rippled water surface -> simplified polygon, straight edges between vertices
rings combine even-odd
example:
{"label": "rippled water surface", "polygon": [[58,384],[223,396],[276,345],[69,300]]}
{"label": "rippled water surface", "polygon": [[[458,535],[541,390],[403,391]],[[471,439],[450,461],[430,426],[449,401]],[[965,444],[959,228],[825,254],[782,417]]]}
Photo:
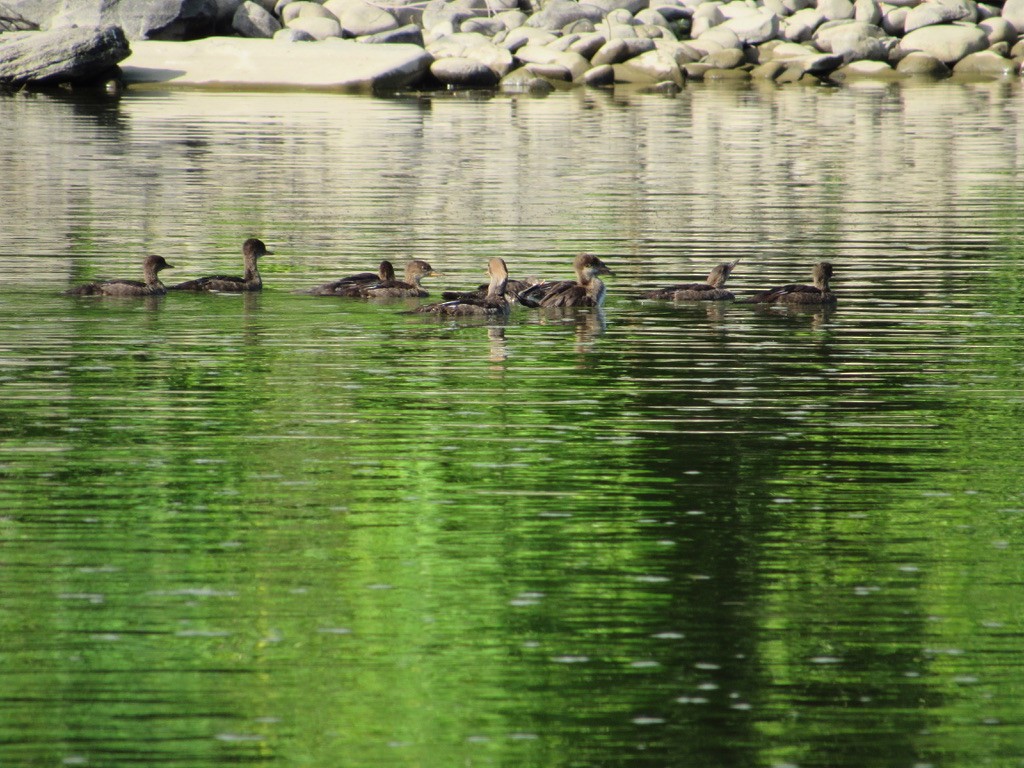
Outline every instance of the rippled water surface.
{"label": "rippled water surface", "polygon": [[[896,88],[689,88],[677,97],[571,92],[543,99],[138,92],[111,103],[22,95],[0,97],[0,765],[617,766],[1007,766],[1024,764],[1024,246],[1024,97],[1018,85],[937,85]],[[488,257],[504,256],[514,276],[569,277],[571,257],[589,249],[614,268],[605,309],[552,317],[517,308],[506,322],[451,323],[403,313],[409,306],[302,296],[294,292],[339,276],[421,256],[444,275],[427,281],[432,292],[480,283]],[[761,311],[749,305],[665,305],[633,299],[641,289],[700,278],[719,260],[739,257],[734,292],[804,279],[820,257],[834,261],[839,305],[832,311]],[[76,281],[136,275],[142,255],[159,252],[176,266],[167,281],[239,270],[241,240],[253,235],[268,242],[262,295],[77,300],[60,294]]]}

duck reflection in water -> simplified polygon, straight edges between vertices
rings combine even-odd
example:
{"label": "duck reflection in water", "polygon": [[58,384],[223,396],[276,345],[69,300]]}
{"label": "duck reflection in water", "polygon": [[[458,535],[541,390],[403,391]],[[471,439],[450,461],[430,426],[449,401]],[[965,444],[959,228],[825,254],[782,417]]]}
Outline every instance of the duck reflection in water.
{"label": "duck reflection in water", "polygon": [[614,274],[601,259],[591,253],[583,253],[574,258],[575,281],[567,280],[536,284],[518,295],[520,300],[525,306],[540,308],[601,307],[604,301],[606,292],[605,285],[598,275],[610,275]]}
{"label": "duck reflection in water", "polygon": [[165,287],[158,277],[159,272],[165,269],[174,268],[160,255],[148,255],[143,262],[143,281],[118,279],[88,283],[76,286],[66,291],[66,295],[79,296],[97,296],[140,297],[165,295],[166,291]]}
{"label": "duck reflection in water", "polygon": [[725,284],[739,260],[718,264],[712,269],[705,283],[692,283],[680,284],[650,291],[640,294],[639,298],[645,299],[681,301],[714,301],[731,300],[735,298],[733,293],[725,289]]}
{"label": "duck reflection in water", "polygon": [[169,288],[171,290],[202,292],[213,292],[238,293],[262,290],[262,281],[258,268],[258,259],[266,255],[273,255],[261,240],[254,238],[249,238],[243,244],[243,253],[244,273],[242,277],[221,275],[203,277],[180,283]]}

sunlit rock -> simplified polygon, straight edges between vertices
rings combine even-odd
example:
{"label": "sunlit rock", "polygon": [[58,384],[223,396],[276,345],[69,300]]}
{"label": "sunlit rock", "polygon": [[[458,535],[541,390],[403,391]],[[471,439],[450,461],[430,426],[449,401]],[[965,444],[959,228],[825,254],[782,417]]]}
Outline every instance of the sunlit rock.
{"label": "sunlit rock", "polygon": [[624,82],[655,83],[663,81],[672,81],[681,86],[684,81],[680,67],[672,57],[663,51],[653,50],[633,58],[621,64],[614,65],[616,75],[616,79]]}
{"label": "sunlit rock", "polygon": [[424,43],[422,30],[418,25],[408,24],[398,28],[370,35],[362,36],[355,38],[358,42],[366,44],[410,44],[422,47]]}
{"label": "sunlit rock", "polygon": [[880,25],[882,17],[882,10],[877,0],[855,0],[854,7],[854,20],[864,22],[873,25]]}
{"label": "sunlit rock", "polygon": [[904,36],[898,46],[900,55],[915,51],[922,51],[931,55],[947,64],[955,63],[969,54],[983,50],[988,46],[987,34],[980,27],[970,24],[957,23],[945,25],[934,25],[917,29]]}
{"label": "sunlit rock", "polygon": [[0,45],[0,83],[17,86],[26,83],[58,83],[88,81],[105,77],[111,69],[129,55],[129,44],[123,31],[117,27],[100,28],[64,28],[41,32],[24,32]]}
{"label": "sunlit rock", "polygon": [[1017,31],[1013,25],[1007,20],[1001,17],[992,17],[979,22],[978,27],[985,31],[990,46],[1003,42],[1011,46],[1017,42],[1019,36]]}
{"label": "sunlit rock", "polygon": [[580,82],[591,87],[600,87],[613,85],[615,76],[614,67],[608,63],[604,65],[596,66],[586,71],[580,79]]}
{"label": "sunlit rock", "polygon": [[43,23],[51,28],[64,27],[95,27],[120,26],[129,40],[181,40],[207,36],[215,34],[218,9],[215,0],[78,0],[61,4],[59,13]]}
{"label": "sunlit rock", "polygon": [[705,58],[705,62],[713,68],[722,69],[733,69],[744,64],[746,60],[742,50],[734,48],[728,48],[717,51],[711,53]]}
{"label": "sunlit rock", "polygon": [[825,18],[817,9],[807,8],[796,12],[786,19],[782,31],[782,35],[786,40],[794,42],[803,42],[811,39],[815,31],[825,22]]}
{"label": "sunlit rock", "polygon": [[536,75],[524,67],[512,71],[501,80],[500,84],[501,90],[517,93],[528,93],[536,95],[540,95],[551,92],[555,87],[545,79]]}
{"label": "sunlit rock", "polygon": [[360,0],[327,0],[323,7],[337,18],[346,36],[356,37],[381,33],[395,29],[400,26],[394,15],[376,5]]}
{"label": "sunlit rock", "polygon": [[765,42],[778,36],[780,27],[779,17],[770,12],[764,11],[735,17],[724,22],[721,26],[735,33],[741,44],[748,45],[755,45]]}
{"label": "sunlit rock", "polygon": [[1019,34],[1024,33],[1024,0],[1006,0],[1002,8],[1001,17],[1011,23]]}
{"label": "sunlit rock", "polygon": [[855,14],[855,9],[853,3],[848,0],[819,0],[816,6],[817,10],[824,16],[826,20],[833,21],[853,19]]}
{"label": "sunlit rock", "polygon": [[316,42],[316,39],[308,33],[297,29],[282,28],[275,32],[272,39],[277,42],[289,43]]}
{"label": "sunlit rock", "polygon": [[904,23],[904,32],[909,33],[922,27],[959,21],[976,22],[978,17],[977,6],[974,0],[929,0],[909,10]]}
{"label": "sunlit rock", "polygon": [[924,77],[937,79],[949,77],[951,70],[946,64],[929,54],[919,51],[908,53],[897,64],[896,70],[905,76]]}
{"label": "sunlit rock", "polygon": [[443,84],[452,86],[463,87],[489,88],[494,86],[498,83],[499,79],[495,72],[489,67],[473,59],[457,57],[451,57],[436,60],[430,67],[431,74]]}
{"label": "sunlit rock", "polygon": [[993,51],[986,50],[969,54],[955,64],[953,68],[953,76],[964,77],[974,77],[997,78],[1008,77],[1015,73],[1014,63],[1010,59],[1000,55]]}
{"label": "sunlit rock", "polygon": [[321,16],[301,15],[294,18],[287,23],[288,28],[301,30],[308,33],[317,40],[324,40],[329,38],[342,36],[342,27],[336,19]]}

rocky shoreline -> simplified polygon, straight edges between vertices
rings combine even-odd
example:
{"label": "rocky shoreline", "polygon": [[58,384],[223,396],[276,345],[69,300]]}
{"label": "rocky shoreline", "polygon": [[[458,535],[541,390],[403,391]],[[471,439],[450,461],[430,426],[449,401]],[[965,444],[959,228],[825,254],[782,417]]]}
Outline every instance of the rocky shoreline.
{"label": "rocky shoreline", "polygon": [[[568,85],[607,86],[626,82],[672,92],[689,80],[740,80],[760,78],[777,82],[842,82],[857,78],[898,79],[914,77],[1019,78],[1024,62],[1024,0],[991,4],[965,0],[588,0],[440,0],[380,3],[363,0],[161,0],[91,0],[68,10],[57,0],[0,0],[0,84],[89,82],[112,77],[126,82],[186,85],[406,88],[478,88],[541,92]],[[62,68],[54,66],[54,46],[73,37],[75,61]],[[108,31],[119,26],[124,36]],[[120,61],[120,73],[109,68]],[[126,36],[132,51],[123,50]]]}

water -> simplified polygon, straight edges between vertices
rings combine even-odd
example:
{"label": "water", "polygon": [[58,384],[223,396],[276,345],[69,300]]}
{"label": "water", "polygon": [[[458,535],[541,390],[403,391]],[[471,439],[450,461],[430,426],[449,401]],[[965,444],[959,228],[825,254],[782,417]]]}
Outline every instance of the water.
{"label": "water", "polygon": [[[20,96],[0,98],[0,617],[0,762],[5,765],[700,766],[1007,766],[1024,764],[1022,484],[1022,126],[1020,85],[942,85],[835,89],[691,87],[678,97],[570,92],[543,99],[392,98],[308,94],[132,93],[117,103]],[[552,317],[517,309],[507,322],[450,323],[401,313],[406,304],[367,304],[297,295],[294,290],[417,255],[443,272],[431,289],[480,283],[489,256],[504,256],[514,276],[567,277],[573,254],[596,251],[615,269],[604,311]],[[703,276],[717,260],[738,257],[736,293],[806,278],[814,260],[833,259],[840,302],[835,311],[761,311],[751,306],[671,306],[631,300],[639,290]],[[70,283],[137,273],[142,254],[159,252],[177,266],[167,280],[239,270],[241,240],[252,235],[270,244],[263,295],[84,301],[59,295]]]}

